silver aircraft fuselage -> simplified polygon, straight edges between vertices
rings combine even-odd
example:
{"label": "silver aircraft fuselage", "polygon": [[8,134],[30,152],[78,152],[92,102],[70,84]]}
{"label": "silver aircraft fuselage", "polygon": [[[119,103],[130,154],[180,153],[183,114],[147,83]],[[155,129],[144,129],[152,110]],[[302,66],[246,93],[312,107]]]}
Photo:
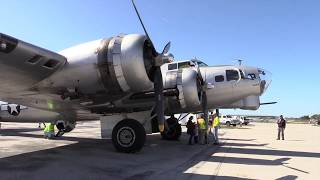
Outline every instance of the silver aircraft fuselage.
{"label": "silver aircraft fuselage", "polygon": [[[153,83],[150,79],[152,72],[152,67],[148,58],[149,51],[146,46],[146,39],[145,35],[131,34],[111,37],[82,44],[64,50],[58,55],[44,49],[38,50],[39,48],[19,40],[13,39],[18,44],[11,54],[0,55],[2,74],[6,74],[6,78],[0,80],[6,86],[1,86],[0,96],[5,101],[47,111],[58,113],[60,119],[75,120],[92,120],[99,119],[100,114],[124,113],[150,110],[154,106],[153,89]],[[208,109],[219,108],[259,109],[260,104],[259,98],[271,82],[263,78],[269,73],[262,69],[246,66],[205,66],[203,62],[191,60],[185,61],[168,63],[161,66],[164,88],[169,92],[165,99],[166,114],[201,111],[201,88],[206,89]],[[30,59],[30,50],[34,52],[41,52],[41,57],[49,57],[35,59],[37,55]],[[199,70],[206,84],[206,87],[199,87]],[[21,68],[21,71],[13,71],[13,67],[17,69]],[[53,62],[59,63],[56,66]],[[53,58],[55,61],[47,58]]]}

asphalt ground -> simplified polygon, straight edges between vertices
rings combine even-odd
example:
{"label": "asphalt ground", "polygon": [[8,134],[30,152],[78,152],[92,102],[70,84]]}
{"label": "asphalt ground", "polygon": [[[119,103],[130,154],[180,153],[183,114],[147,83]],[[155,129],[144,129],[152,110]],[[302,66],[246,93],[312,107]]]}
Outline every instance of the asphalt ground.
{"label": "asphalt ground", "polygon": [[86,122],[77,125],[75,130],[61,138],[53,140],[44,139],[42,131],[38,128],[38,124],[30,123],[3,123],[0,132],[0,180],[35,180],[66,179],[70,180],[105,179],[182,179],[271,179],[320,179],[320,127],[307,124],[288,124],[285,133],[285,140],[276,140],[277,129],[275,124],[269,123],[253,123],[247,126],[226,128],[221,128],[219,132],[220,136],[220,145],[187,145],[188,136],[184,133],[179,141],[162,141],[159,134],[148,135],[145,147],[141,152],[133,154],[125,154],[116,152],[112,145],[111,140],[100,139],[100,122]]}

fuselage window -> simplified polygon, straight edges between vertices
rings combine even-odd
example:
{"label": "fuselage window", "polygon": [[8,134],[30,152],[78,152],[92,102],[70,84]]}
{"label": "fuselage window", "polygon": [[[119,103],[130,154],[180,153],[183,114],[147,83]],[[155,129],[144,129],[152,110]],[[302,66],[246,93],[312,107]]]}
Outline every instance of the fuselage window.
{"label": "fuselage window", "polygon": [[224,80],[224,76],[222,75],[217,75],[219,76],[215,76],[215,82],[223,82]]}
{"label": "fuselage window", "polygon": [[172,63],[174,64],[168,64],[168,70],[173,70],[177,69],[177,63]]}
{"label": "fuselage window", "polygon": [[234,70],[226,70],[226,75],[227,81],[238,80],[239,80],[239,76],[238,71]]}
{"label": "fuselage window", "polygon": [[183,68],[187,68],[195,65],[191,62],[187,61],[188,62],[184,62],[178,63],[178,67],[179,69]]}

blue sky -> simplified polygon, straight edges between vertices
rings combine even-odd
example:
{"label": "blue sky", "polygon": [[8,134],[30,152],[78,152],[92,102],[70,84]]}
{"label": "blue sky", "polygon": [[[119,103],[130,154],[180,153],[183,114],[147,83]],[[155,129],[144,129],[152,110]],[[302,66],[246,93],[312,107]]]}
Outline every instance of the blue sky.
{"label": "blue sky", "polygon": [[[159,52],[168,41],[172,42],[170,52],[174,54],[176,59],[185,59],[196,57],[201,59],[210,65],[227,64],[234,64],[234,59],[240,58],[245,60],[244,64],[262,67],[272,72],[273,81],[267,92],[262,98],[262,102],[279,101],[276,105],[263,106],[257,111],[239,111],[231,110],[222,112],[236,114],[243,113],[248,114],[298,116],[320,113],[319,103],[320,99],[320,87],[318,77],[320,65],[320,26],[319,22],[320,16],[320,1],[299,0],[240,0],[188,0],[163,0],[159,1],[151,0],[135,0],[149,33]],[[30,0],[26,1],[16,0],[7,1],[0,0],[1,8],[1,16],[0,31],[30,43],[55,51],[59,51],[70,46],[100,38],[113,36],[122,33],[143,33],[130,1],[126,0],[100,0],[80,1],[70,0],[66,1],[60,0],[51,1],[47,0]]]}

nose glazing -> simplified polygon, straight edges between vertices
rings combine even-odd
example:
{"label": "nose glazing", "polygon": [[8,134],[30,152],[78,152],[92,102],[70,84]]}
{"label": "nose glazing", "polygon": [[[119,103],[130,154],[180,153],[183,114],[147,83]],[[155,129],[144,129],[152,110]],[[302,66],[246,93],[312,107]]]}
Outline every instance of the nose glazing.
{"label": "nose glazing", "polygon": [[270,72],[264,69],[259,68],[258,70],[260,79],[260,89],[261,95],[266,91],[272,81],[271,76],[273,75]]}

